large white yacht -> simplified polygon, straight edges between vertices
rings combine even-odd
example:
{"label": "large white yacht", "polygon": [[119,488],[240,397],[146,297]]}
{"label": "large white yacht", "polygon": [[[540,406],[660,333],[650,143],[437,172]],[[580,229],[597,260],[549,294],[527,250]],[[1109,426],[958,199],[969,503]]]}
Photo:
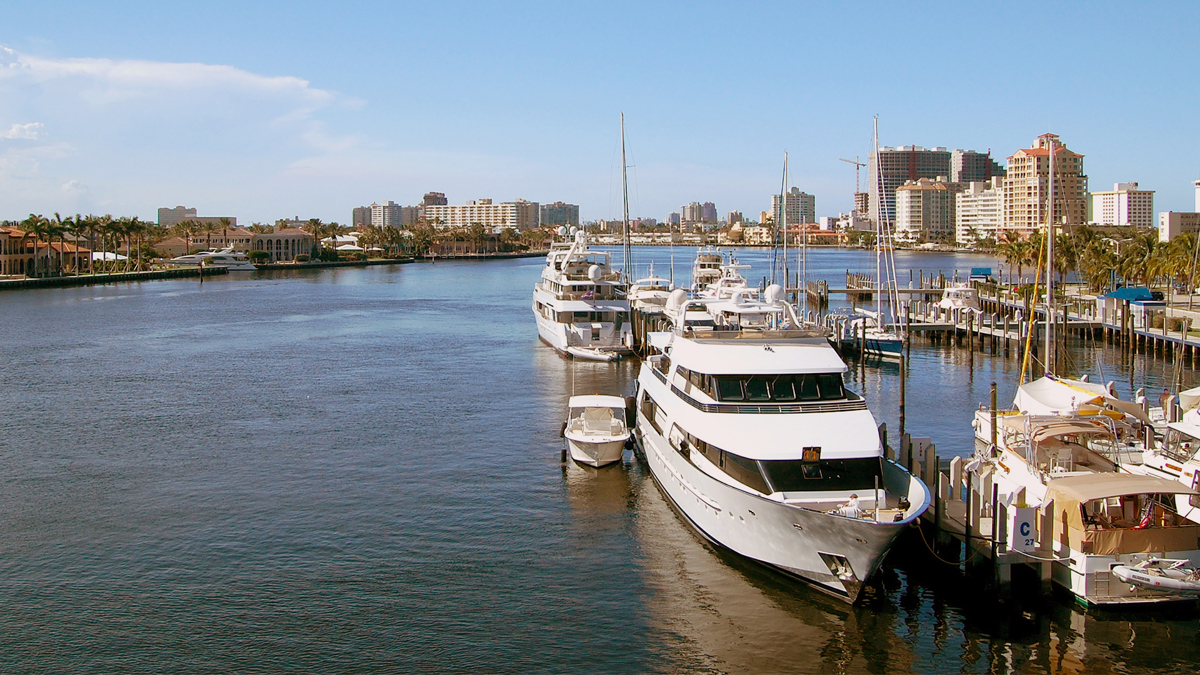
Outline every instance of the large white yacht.
{"label": "large white yacht", "polygon": [[672,503],[704,537],[735,552],[810,583],[820,590],[851,602],[858,599],[862,586],[876,571],[894,540],[929,505],[930,493],[923,483],[885,456],[875,420],[862,398],[843,387],[842,374],[847,369],[820,329],[804,328],[778,285],[772,285],[761,295],[747,288],[724,300],[689,300],[684,290],[673,291],[666,314],[675,317],[708,316],[706,321],[678,321],[671,332],[649,334],[654,353],[640,367],[637,397],[637,436],[651,474]]}
{"label": "large white yacht", "polygon": [[709,285],[716,282],[722,275],[721,267],[724,262],[724,257],[720,249],[709,246],[705,246],[697,250],[697,254],[692,266],[692,285],[690,290],[695,294],[705,290]]}
{"label": "large white yacht", "polygon": [[230,247],[223,249],[214,249],[176,257],[166,261],[167,265],[176,267],[191,266],[198,266],[202,264],[206,267],[222,267],[232,271],[253,271],[257,268],[251,263],[245,253],[237,251]]}
{"label": "large white yacht", "polygon": [[619,272],[611,269],[609,252],[589,250],[586,232],[578,231],[571,243],[553,243],[549,252],[541,276],[534,289],[532,308],[536,319],[540,338],[556,350],[574,357],[591,360],[610,361],[630,353],[633,336],[630,323],[630,311]]}
{"label": "large white yacht", "polygon": [[653,263],[651,263],[649,276],[638,279],[629,287],[627,297],[633,309],[652,314],[662,312],[673,286],[670,280],[654,275]]}

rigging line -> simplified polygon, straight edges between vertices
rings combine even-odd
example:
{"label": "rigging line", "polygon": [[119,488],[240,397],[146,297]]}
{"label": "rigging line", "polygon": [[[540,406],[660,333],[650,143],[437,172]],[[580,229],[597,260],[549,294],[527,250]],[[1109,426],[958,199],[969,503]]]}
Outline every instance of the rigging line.
{"label": "rigging line", "polygon": [[1033,326],[1034,327],[1036,315],[1036,304],[1038,296],[1046,243],[1046,239],[1043,239],[1041,252],[1039,252],[1037,271],[1035,278],[1032,300],[1028,319],[1029,325],[1026,337],[1025,352],[1022,363],[1022,370],[1019,384],[1023,386],[1028,370],[1028,364],[1031,357]]}

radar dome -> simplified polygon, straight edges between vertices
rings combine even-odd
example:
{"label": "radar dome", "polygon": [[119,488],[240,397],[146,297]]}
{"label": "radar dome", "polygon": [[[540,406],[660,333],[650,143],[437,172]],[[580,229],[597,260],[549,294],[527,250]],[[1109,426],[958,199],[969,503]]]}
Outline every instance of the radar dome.
{"label": "radar dome", "polygon": [[558,235],[565,238],[567,234],[567,228],[564,224],[564,226],[560,226],[557,231],[558,231]]}
{"label": "radar dome", "polygon": [[588,269],[587,273],[588,277],[591,281],[596,282],[600,280],[602,276],[602,270],[600,266],[593,264]]}
{"label": "radar dome", "polygon": [[764,300],[769,304],[777,304],[784,296],[784,289],[778,284],[770,284],[764,291]]}
{"label": "radar dome", "polygon": [[570,231],[573,237],[577,232],[579,232],[579,228],[576,226],[571,226]]}
{"label": "radar dome", "polygon": [[666,309],[672,312],[677,312],[688,299],[687,291],[681,288],[677,288],[669,293],[666,305]]}

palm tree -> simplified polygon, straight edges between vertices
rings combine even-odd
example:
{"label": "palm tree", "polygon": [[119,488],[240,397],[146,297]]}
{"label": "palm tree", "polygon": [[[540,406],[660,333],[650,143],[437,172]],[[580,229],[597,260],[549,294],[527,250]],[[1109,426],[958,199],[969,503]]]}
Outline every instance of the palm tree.
{"label": "palm tree", "polygon": [[222,236],[223,246],[228,246],[228,236],[227,232],[232,226],[232,221],[227,217],[219,217],[218,222],[222,230]]}
{"label": "palm tree", "polygon": [[73,219],[69,219],[69,225],[67,232],[72,235],[74,243],[73,260],[74,258],[72,269],[74,274],[78,275],[80,266],[79,257],[79,252],[80,248],[79,243],[81,236],[87,231],[89,226],[85,219],[82,215],[77,213]]}
{"label": "palm tree", "polygon": [[314,240],[311,256],[315,259],[321,258],[322,249],[322,245],[321,241],[327,228],[319,218],[314,218],[305,222],[300,228],[312,235]]}
{"label": "palm tree", "polygon": [[173,235],[185,239],[185,254],[191,254],[191,243],[192,235],[196,233],[197,223],[189,219],[177,223],[172,229]]}
{"label": "palm tree", "polygon": [[199,223],[199,229],[205,234],[206,242],[206,249],[211,250],[211,234],[216,230],[216,224],[211,221],[206,219]]}
{"label": "palm tree", "polygon": [[21,246],[24,251],[24,241],[27,235],[33,237],[33,276],[39,276],[39,243],[42,238],[46,238],[48,241],[51,228],[50,221],[38,214],[32,214],[21,224],[25,233],[22,237]]}

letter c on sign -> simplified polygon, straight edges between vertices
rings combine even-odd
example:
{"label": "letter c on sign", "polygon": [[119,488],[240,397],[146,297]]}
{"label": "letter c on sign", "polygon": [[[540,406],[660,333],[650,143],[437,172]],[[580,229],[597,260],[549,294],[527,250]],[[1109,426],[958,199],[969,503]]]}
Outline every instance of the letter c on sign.
{"label": "letter c on sign", "polygon": [[1026,522],[1022,522],[1019,529],[1022,537],[1027,537],[1030,535],[1030,523]]}

